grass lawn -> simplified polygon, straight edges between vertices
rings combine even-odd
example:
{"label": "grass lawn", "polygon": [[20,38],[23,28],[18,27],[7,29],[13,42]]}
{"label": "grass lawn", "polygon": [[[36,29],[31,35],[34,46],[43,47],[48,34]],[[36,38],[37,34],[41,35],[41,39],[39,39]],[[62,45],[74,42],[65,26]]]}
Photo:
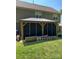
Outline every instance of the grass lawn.
{"label": "grass lawn", "polygon": [[16,42],[16,59],[62,59],[62,40],[54,40],[52,41],[48,41],[34,44],[24,46],[23,43],[19,42]]}

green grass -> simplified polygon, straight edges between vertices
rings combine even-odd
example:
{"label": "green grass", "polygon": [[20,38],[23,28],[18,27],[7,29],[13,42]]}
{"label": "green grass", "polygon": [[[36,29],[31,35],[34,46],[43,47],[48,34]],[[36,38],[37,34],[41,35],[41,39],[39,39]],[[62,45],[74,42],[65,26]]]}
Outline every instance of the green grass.
{"label": "green grass", "polygon": [[19,42],[16,42],[16,59],[62,59],[62,40],[54,40],[52,41],[48,41],[40,43],[32,44],[33,45],[28,45],[24,46],[23,43]]}

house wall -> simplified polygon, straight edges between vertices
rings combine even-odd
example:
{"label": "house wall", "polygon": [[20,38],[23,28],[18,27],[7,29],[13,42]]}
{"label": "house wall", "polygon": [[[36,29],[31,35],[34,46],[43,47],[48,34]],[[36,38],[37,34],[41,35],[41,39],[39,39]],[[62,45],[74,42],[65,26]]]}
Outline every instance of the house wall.
{"label": "house wall", "polygon": [[[20,8],[16,8],[16,17],[17,21],[20,19],[28,18],[32,17],[36,17],[35,14],[36,11],[37,13],[37,10],[26,9]],[[53,14],[51,13],[46,12],[42,11],[38,11],[42,13],[40,14],[42,14],[40,18],[44,18],[52,20],[56,20],[54,19],[53,18]]]}

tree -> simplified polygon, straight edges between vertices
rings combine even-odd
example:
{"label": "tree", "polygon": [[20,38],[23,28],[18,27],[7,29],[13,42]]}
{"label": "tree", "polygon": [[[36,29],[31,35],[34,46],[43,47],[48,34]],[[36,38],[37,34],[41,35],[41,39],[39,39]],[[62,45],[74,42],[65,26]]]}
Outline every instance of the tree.
{"label": "tree", "polygon": [[57,12],[58,18],[58,23],[62,22],[61,21],[62,10],[61,10]]}

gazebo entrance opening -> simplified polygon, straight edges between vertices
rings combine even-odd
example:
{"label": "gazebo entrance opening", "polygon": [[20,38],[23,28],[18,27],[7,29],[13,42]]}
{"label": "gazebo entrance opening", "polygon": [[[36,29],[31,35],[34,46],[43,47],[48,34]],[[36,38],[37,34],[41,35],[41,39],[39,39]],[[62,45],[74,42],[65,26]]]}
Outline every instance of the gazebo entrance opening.
{"label": "gazebo entrance opening", "polygon": [[53,23],[46,23],[44,27],[44,35],[48,34],[46,35],[50,36],[56,36],[56,25]]}
{"label": "gazebo entrance opening", "polygon": [[35,36],[42,36],[42,29],[40,24],[38,23],[28,23],[24,26],[24,30],[23,34],[24,32],[24,37]]}

